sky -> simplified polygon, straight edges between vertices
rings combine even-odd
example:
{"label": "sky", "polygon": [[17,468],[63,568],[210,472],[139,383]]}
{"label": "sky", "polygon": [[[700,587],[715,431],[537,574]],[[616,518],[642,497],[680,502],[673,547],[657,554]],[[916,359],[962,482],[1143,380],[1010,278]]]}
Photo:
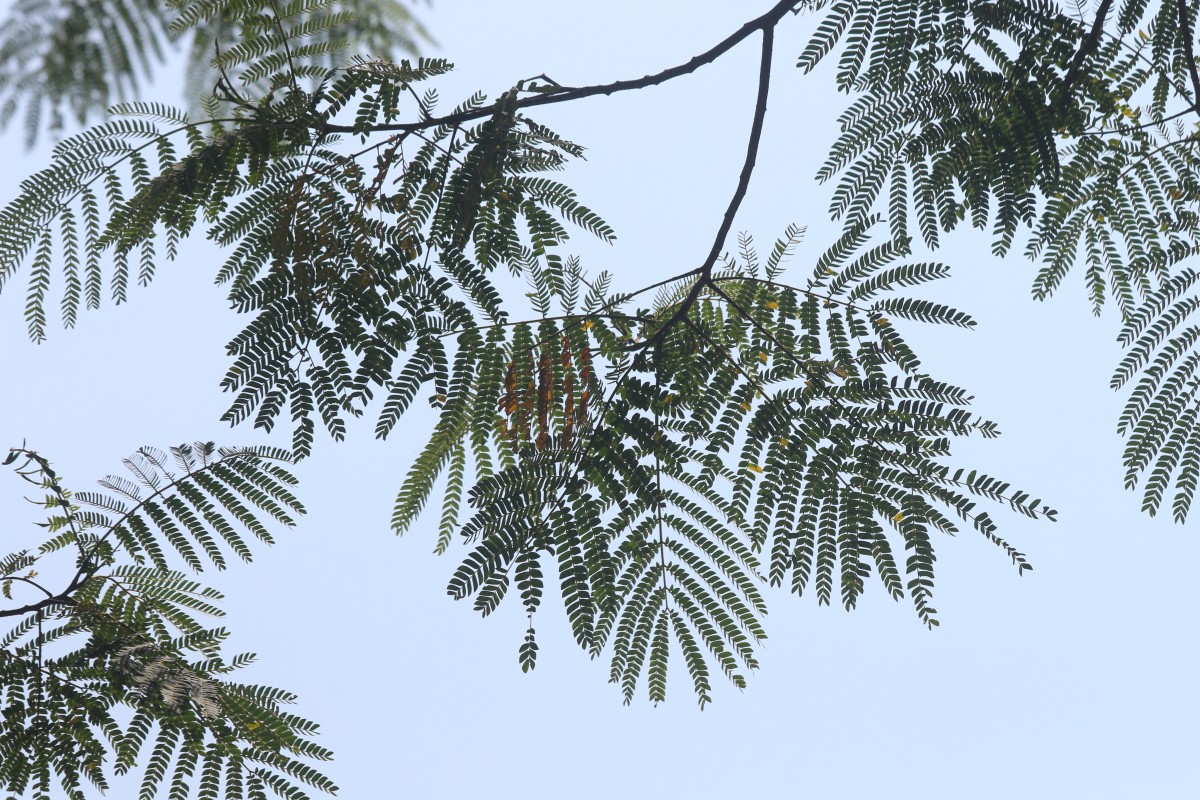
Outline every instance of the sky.
{"label": "sky", "polygon": [[[1139,496],[1124,490],[1116,421],[1123,398],[1107,388],[1119,356],[1115,317],[1092,318],[1078,274],[1046,303],[1029,299],[1035,265],[1017,256],[994,259],[987,238],[966,230],[950,236],[935,258],[952,266],[953,278],[923,293],[973,314],[977,330],[904,328],[933,374],[972,391],[977,412],[1001,423],[1001,439],[959,443],[954,463],[1001,476],[1059,510],[1058,523],[1036,522],[995,508],[1001,532],[1035,567],[1021,577],[999,549],[969,532],[936,539],[938,629],[926,630],[907,601],[893,603],[874,578],[854,613],[772,589],[767,640],[745,691],[718,684],[712,705],[700,712],[681,664],[674,662],[666,702],[654,708],[641,694],[628,708],[607,678],[607,659],[592,661],[573,644],[561,608],[547,601],[536,622],[541,650],[535,672],[522,674],[516,658],[527,621],[515,603],[484,620],[443,590],[461,549],[437,558],[433,520],[398,538],[387,527],[394,496],[428,429],[428,417],[413,416],[386,442],[374,442],[369,418],[340,445],[319,439],[313,456],[296,470],[309,515],[252,563],[202,577],[226,594],[231,652],[251,650],[261,658],[241,679],[283,686],[301,695],[296,712],[322,723],[320,742],[337,753],[327,771],[346,797],[523,797],[1104,798],[1200,796],[1195,754],[1200,741],[1194,611],[1200,607],[1200,546],[1192,528],[1139,513]],[[226,444],[266,441],[261,433],[220,424],[225,343],[241,327],[212,278],[221,255],[200,236],[146,288],[134,290],[127,306],[84,313],[77,328],[33,346],[23,334],[23,273],[0,296],[0,445],[27,444],[50,457],[70,485],[85,489],[138,447],[210,438]],[[711,66],[661,87],[542,109],[533,117],[590,149],[563,177],[618,233],[613,246],[574,239],[586,267],[613,271],[616,287],[633,289],[694,266],[704,257],[738,176],[751,116],[758,51],[753,39]],[[420,13],[438,42],[426,52],[454,60],[458,69],[436,85],[447,109],[479,88],[493,97],[519,80],[544,73],[565,86],[641,76],[684,61],[720,40],[771,3],[506,0],[497,4],[440,0]],[[813,181],[847,98],[835,93],[829,68],[805,76],[794,66],[813,21],[803,16],[782,23],[759,166],[734,228],[752,233],[764,249],[793,221],[810,229],[792,264],[799,274],[837,233],[826,211],[831,188]],[[12,198],[20,178],[47,162],[48,144],[23,152],[19,130],[10,130],[0,200]],[[0,489],[10,541],[25,542],[27,517],[9,477]],[[176,63],[164,69],[154,96],[176,102],[182,83]]]}

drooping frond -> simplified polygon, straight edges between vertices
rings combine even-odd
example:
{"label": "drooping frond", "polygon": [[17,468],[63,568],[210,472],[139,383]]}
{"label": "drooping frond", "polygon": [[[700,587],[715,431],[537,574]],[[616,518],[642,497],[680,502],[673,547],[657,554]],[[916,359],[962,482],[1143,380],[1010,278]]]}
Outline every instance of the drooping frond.
{"label": "drooping frond", "polygon": [[1128,350],[1112,380],[1113,389],[1121,389],[1139,374],[1119,420],[1118,431],[1129,437],[1123,458],[1126,469],[1126,487],[1133,489],[1142,481],[1143,510],[1156,515],[1173,484],[1172,516],[1182,524],[1190,510],[1200,473],[1200,427],[1197,416],[1200,411],[1200,357],[1195,348],[1200,332],[1193,318],[1200,303],[1195,293],[1198,274],[1190,269],[1178,273],[1152,294],[1126,324],[1119,339]]}
{"label": "drooping frond", "polygon": [[993,232],[995,253],[1007,254],[1022,226],[1032,233],[1024,255],[1042,263],[1032,286],[1035,299],[1047,298],[1078,268],[1095,314],[1111,299],[1126,324],[1120,341],[1129,349],[1112,382],[1116,389],[1137,378],[1117,430],[1129,437],[1124,457],[1128,487],[1143,486],[1143,509],[1154,514],[1174,485],[1174,517],[1184,520],[1197,482],[1196,391],[1200,365],[1194,355],[1194,271],[1185,263],[1200,252],[1200,165],[1195,124],[1200,82],[1195,53],[1198,14],[1194,3],[1107,0],[1071,11],[1040,0],[941,3],[838,0],[829,6],[800,65],[808,69],[829,52],[839,51],[839,85],[858,96],[841,116],[842,133],[818,177],[837,181],[831,212],[851,227],[885,203],[894,235],[904,238],[914,228],[931,248],[963,219]]}
{"label": "drooping frond", "polygon": [[[1086,24],[1048,3],[863,3],[846,1],[832,5],[810,49],[814,55],[833,45],[829,39],[843,17],[857,21],[844,37],[840,79],[844,88],[860,94],[840,117],[842,133],[817,177],[837,181],[830,212],[851,226],[885,203],[894,235],[902,238],[915,228],[928,246],[937,247],[941,235],[968,219],[974,227],[992,229],[996,254],[1007,254],[1022,226],[1034,232],[1025,254],[1045,262],[1034,284],[1034,297],[1048,297],[1076,262],[1085,264],[1087,290],[1096,310],[1111,296],[1127,314],[1176,250],[1200,244],[1200,217],[1193,209],[1197,166],[1190,129],[1167,123],[1193,102],[1175,3],[1100,4],[1095,21]],[[882,13],[874,27],[863,20]]]}
{"label": "drooping frond", "polygon": [[[48,796],[52,782],[73,798],[81,798],[84,783],[106,790],[110,777],[142,767],[140,797],[187,798],[195,786],[199,797],[250,798],[255,781],[289,797],[304,797],[303,786],[331,793],[337,788],[307,762],[328,760],[331,754],[311,741],[317,726],[282,709],[296,698],[280,690],[231,682],[225,675],[254,661],[252,653],[225,659],[220,649],[228,631],[203,625],[199,617],[221,617],[221,594],[168,567],[164,553],[173,548],[187,566],[199,570],[198,550],[219,567],[225,562],[219,540],[243,558],[250,558],[239,528],[269,540],[266,517],[290,526],[290,514],[303,511],[289,489],[295,482],[283,466],[287,454],[264,448],[217,448],[209,442],[162,451],[144,447],[124,462],[133,479],[111,476],[100,482],[104,491],[71,493],[44,457],[26,448],[13,449],[4,463],[45,493],[47,540],[39,549],[12,554],[3,560],[0,582],[5,600],[0,615],[14,622],[0,642],[0,691],[6,712],[0,723],[0,785],[9,793]],[[55,561],[60,550],[74,554],[66,565]]]}
{"label": "drooping frond", "polygon": [[[252,319],[227,347],[233,363],[222,385],[235,396],[225,418],[270,429],[284,412],[294,421],[293,451],[302,456],[310,451],[317,420],[336,440],[344,435],[347,416],[357,415],[391,380],[401,352],[412,346],[416,363],[430,363],[421,377],[437,375],[443,332],[463,327],[475,309],[492,320],[506,316],[490,273],[500,267],[533,277],[566,269],[556,248],[568,238],[567,222],[607,240],[614,234],[567,186],[546,176],[583,150],[514,110],[515,91],[495,102],[492,114],[473,125],[440,127],[420,137],[398,133],[349,155],[329,128],[345,123],[362,135],[396,120],[401,105],[414,103],[413,85],[449,70],[445,60],[423,59],[396,64],[359,60],[344,70],[328,70],[314,94],[296,88],[245,110],[231,122],[192,123],[181,112],[148,103],[121,107],[122,117],[67,140],[56,149],[56,163],[24,182],[21,195],[0,214],[0,282],[30,261],[26,315],[31,338],[43,339],[53,283],[60,282],[63,321],[73,325],[80,307],[99,305],[106,281],[116,303],[125,300],[137,254],[137,283],[151,281],[160,257],[156,244],[165,237],[167,260],[199,221],[208,224],[208,237],[233,250],[215,277],[229,286],[232,306]],[[393,415],[404,408],[414,376],[410,370],[385,402]],[[428,91],[416,104],[421,114],[431,114],[437,94]],[[473,97],[459,111],[480,110],[483,97]],[[58,282],[50,272],[55,259],[63,261]],[[111,252],[111,268],[105,277],[105,251]]]}
{"label": "drooping frond", "polygon": [[[465,329],[457,337],[434,434],[413,465],[398,498],[393,522],[399,531],[411,527],[433,493],[438,475],[451,469],[441,530],[457,519],[468,554],[452,577],[447,591],[489,615],[515,587],[531,617],[544,599],[543,575],[553,563],[575,639],[595,657],[611,645],[611,677],[629,701],[644,678],[652,701],[664,700],[669,653],[679,647],[701,705],[710,702],[714,667],[740,687],[756,664],[755,647],[764,637],[765,587],[782,584],[853,609],[874,571],[892,597],[909,596],[923,622],[937,624],[931,598],[935,535],[956,532],[962,522],[1002,548],[1021,571],[1029,567],[1023,555],[999,537],[989,516],[975,510],[976,497],[999,501],[1024,514],[1053,517],[1053,511],[999,480],[944,464],[955,436],[997,436],[996,425],[969,412],[969,395],[922,372],[918,358],[899,331],[908,320],[970,328],[971,317],[941,305],[895,295],[895,289],[946,274],[938,265],[898,263],[905,248],[891,243],[868,248],[866,230],[855,229],[815,262],[813,278],[801,289],[732,260],[694,295],[688,282],[664,289],[653,308],[634,308],[632,297],[599,298],[587,308],[531,321]],[[522,666],[533,666],[532,624],[521,649]],[[470,512],[460,520],[460,494],[465,474]],[[774,252],[790,252],[798,232],[792,229]],[[744,262],[758,263],[751,241],[743,237]],[[561,294],[580,294],[570,283]]]}

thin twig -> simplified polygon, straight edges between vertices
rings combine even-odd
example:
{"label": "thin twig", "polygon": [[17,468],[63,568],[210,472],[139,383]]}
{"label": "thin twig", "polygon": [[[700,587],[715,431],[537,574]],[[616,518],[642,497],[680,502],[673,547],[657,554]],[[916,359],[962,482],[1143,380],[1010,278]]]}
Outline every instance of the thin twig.
{"label": "thin twig", "polygon": [[280,34],[282,44],[289,68],[289,79],[293,90],[299,91],[299,86],[296,77],[296,69],[293,60],[289,42],[289,38],[282,25],[279,11],[274,0],[268,0],[272,10],[275,24]]}

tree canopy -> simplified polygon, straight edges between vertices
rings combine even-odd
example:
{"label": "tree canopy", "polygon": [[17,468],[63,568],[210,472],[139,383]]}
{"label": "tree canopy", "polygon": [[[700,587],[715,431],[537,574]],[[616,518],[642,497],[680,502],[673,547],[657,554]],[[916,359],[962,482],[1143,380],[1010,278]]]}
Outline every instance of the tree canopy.
{"label": "tree canopy", "polygon": [[[1047,298],[1077,268],[1097,314],[1111,301],[1124,326],[1113,388],[1133,387],[1118,427],[1127,437],[1127,486],[1140,489],[1144,511],[1186,519],[1200,474],[1194,269],[1200,222],[1195,146],[1200,117],[1194,4],[1130,0],[1076,9],[1034,0],[780,1],[689,61],[641,78],[565,87],[544,75],[518,80],[495,100],[476,93],[443,110],[436,84],[452,63],[415,54],[428,35],[395,0],[173,0],[165,4],[118,0],[118,14],[81,0],[54,4],[17,0],[0,34],[0,120],[22,115],[29,140],[79,126],[0,214],[0,288],[23,284],[29,338],[44,340],[53,314],[69,329],[83,311],[122,302],[201,229],[229,254],[213,275],[246,325],[227,345],[228,423],[281,431],[288,447],[145,446],[93,492],[70,489],[33,445],[12,448],[5,465],[36,489],[46,510],[43,544],[4,557],[2,616],[13,619],[0,654],[0,778],[9,792],[47,797],[56,783],[72,798],[139,767],[143,797],[300,797],[336,789],[313,764],[332,755],[311,740],[315,725],[284,710],[290,693],[225,678],[253,657],[223,655],[217,593],[189,575],[240,558],[304,512],[287,463],[309,456],[318,435],[341,441],[353,419],[368,417],[381,440],[395,434],[416,402],[428,403],[437,419],[395,497],[391,528],[401,534],[432,513],[438,552],[461,551],[446,591],[487,616],[511,594],[530,620],[517,657],[523,671],[537,666],[535,617],[548,591],[559,595],[579,647],[607,660],[623,698],[666,699],[668,664],[678,661],[701,707],[711,702],[716,671],[738,687],[755,667],[771,586],[851,609],[873,581],[934,627],[934,537],[969,529],[999,549],[1020,574],[1032,566],[992,520],[990,507],[1053,521],[1056,512],[1033,495],[955,460],[956,440],[998,435],[997,424],[972,412],[970,392],[928,372],[905,334],[915,325],[974,326],[968,313],[922,297],[923,285],[952,275],[934,252],[961,222],[990,232],[997,256],[1024,240],[1024,255],[1040,263],[1032,294]],[[584,149],[535,119],[541,107],[652,87],[695,72],[740,47],[760,54],[742,169],[719,222],[701,235],[707,255],[648,286],[629,275],[593,272],[567,249],[572,233],[614,243],[617,234],[561,177]],[[758,164],[774,63],[787,57],[806,73],[830,58],[846,100],[837,140],[816,177],[834,184],[829,215],[843,227],[811,263],[792,258],[805,230],[791,225],[765,250],[734,227]],[[137,100],[142,82],[173,44],[189,50],[186,108]],[[802,53],[776,53],[775,31],[803,14],[818,20]],[[57,553],[71,560],[61,584],[38,576]]]}

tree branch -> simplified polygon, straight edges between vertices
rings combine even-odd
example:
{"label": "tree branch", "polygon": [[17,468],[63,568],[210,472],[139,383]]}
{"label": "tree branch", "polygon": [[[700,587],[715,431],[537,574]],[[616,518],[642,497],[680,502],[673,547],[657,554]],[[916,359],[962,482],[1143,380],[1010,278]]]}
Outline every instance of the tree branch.
{"label": "tree branch", "polygon": [[1200,73],[1197,68],[1187,0],[1177,0],[1177,7],[1179,19],[1180,33],[1183,43],[1185,57],[1194,93],[1193,100],[1193,108],[1200,111]]}
{"label": "tree branch", "polygon": [[60,594],[51,596],[36,602],[18,608],[0,609],[0,618],[6,617],[21,616],[32,612],[36,612],[52,606],[61,605],[74,605],[77,601],[71,596],[92,576],[78,573]]}
{"label": "tree branch", "polygon": [[643,342],[628,346],[629,350],[645,349],[658,344],[673,327],[688,314],[705,286],[712,286],[712,272],[747,190],[755,166],[765,118],[773,56],[773,27],[764,27],[758,86],[753,119],[747,147],[747,152],[735,191],[728,205],[710,251],[702,265],[696,271],[698,278],[670,318]]}
{"label": "tree branch", "polygon": [[[761,16],[750,21],[713,47],[682,64],[642,78],[621,80],[605,84],[566,89],[518,99],[514,104],[515,110],[555,104],[598,95],[607,95],[656,86],[678,77],[690,74],[701,67],[712,63],[757,31],[770,32],[783,17],[801,3],[796,0],[782,0]],[[412,131],[444,126],[458,126],[471,121],[490,117],[494,110],[490,107],[436,117],[417,122],[385,124],[369,128],[369,132]],[[323,130],[329,133],[362,133],[363,129],[350,125],[328,125]]]}
{"label": "tree branch", "polygon": [[1079,48],[1069,67],[1062,86],[1064,96],[1078,76],[1080,70],[1086,58],[1096,50],[1103,34],[1103,28],[1112,4],[1112,0],[1102,0],[1090,31],[1081,43]]}
{"label": "tree branch", "polygon": [[763,128],[769,91],[770,76],[773,54],[773,28],[764,28],[760,64],[758,90],[753,120],[749,137],[746,156],[735,192],[731,199],[709,254],[701,268],[703,281],[710,279],[713,267],[718,258],[725,239],[728,235],[737,212],[746,194],[755,165]]}

